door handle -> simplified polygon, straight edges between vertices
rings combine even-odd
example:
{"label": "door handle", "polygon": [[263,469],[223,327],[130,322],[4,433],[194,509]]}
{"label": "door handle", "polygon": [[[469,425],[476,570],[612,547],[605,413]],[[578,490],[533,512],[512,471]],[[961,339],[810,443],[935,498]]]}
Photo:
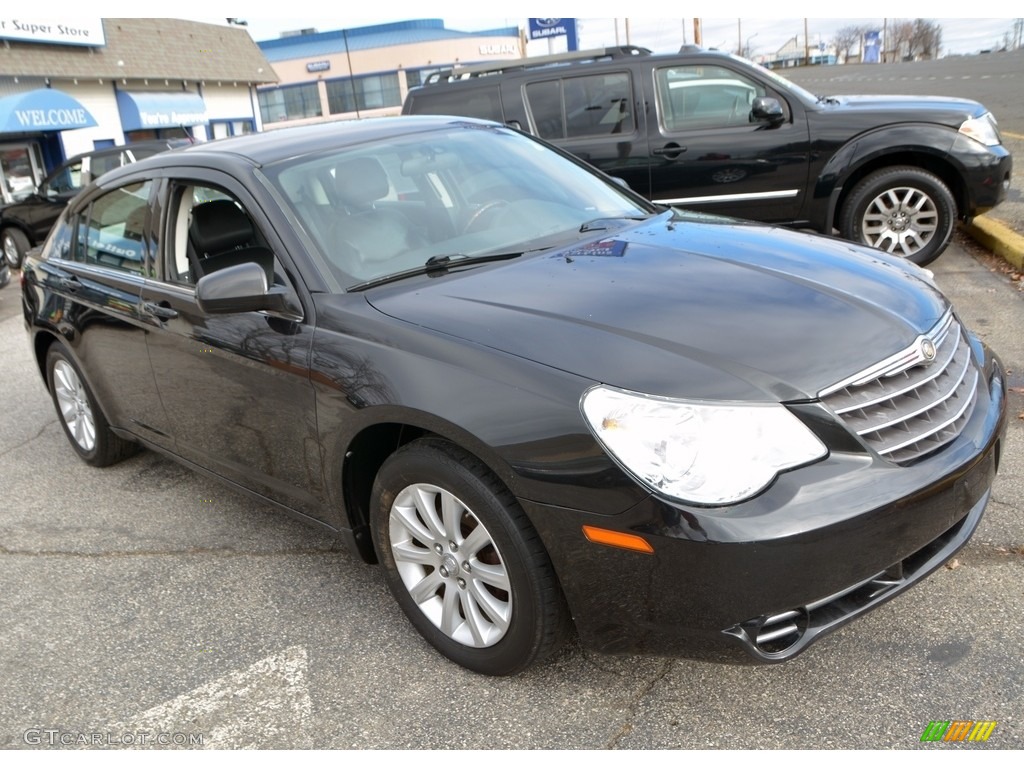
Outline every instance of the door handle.
{"label": "door handle", "polygon": [[148,313],[160,319],[165,320],[173,319],[178,317],[178,311],[164,304],[152,302],[144,302],[143,307]]}
{"label": "door handle", "polygon": [[81,286],[80,281],[75,277],[57,277],[56,280],[57,284],[60,289],[72,292],[77,291]]}
{"label": "door handle", "polygon": [[683,153],[687,151],[687,147],[679,146],[665,146],[667,147],[653,149],[651,154],[665,156],[674,156]]}

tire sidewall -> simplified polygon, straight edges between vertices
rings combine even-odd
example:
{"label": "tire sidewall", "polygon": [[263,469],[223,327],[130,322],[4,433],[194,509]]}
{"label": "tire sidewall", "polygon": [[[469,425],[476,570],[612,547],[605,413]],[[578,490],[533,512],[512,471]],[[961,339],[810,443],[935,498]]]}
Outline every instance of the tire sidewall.
{"label": "tire sidewall", "polygon": [[[406,615],[423,637],[446,657],[471,670],[490,675],[508,675],[524,669],[537,655],[543,635],[538,618],[541,607],[540,588],[515,522],[506,510],[506,505],[486,482],[447,453],[434,446],[412,444],[394,454],[384,463],[374,483],[371,506],[371,533],[390,591]],[[470,648],[449,638],[430,621],[410,595],[398,572],[391,546],[389,530],[391,508],[398,491],[417,483],[434,485],[451,493],[466,506],[486,529],[499,552],[509,578],[512,604],[512,618],[506,634],[494,645],[482,648]]]}
{"label": "tire sidewall", "polygon": [[864,240],[862,226],[863,217],[870,203],[886,190],[898,187],[908,187],[916,189],[927,195],[935,206],[939,219],[939,226],[926,246],[908,257],[901,254],[892,254],[921,266],[929,264],[941,255],[951,239],[957,214],[955,202],[949,189],[939,178],[923,170],[908,167],[892,169],[874,173],[859,183],[854,189],[844,209],[841,228],[844,237],[871,248]]}
{"label": "tire sidewall", "polygon": [[[53,344],[48,351],[46,361],[47,381],[51,397],[59,421],[70,445],[86,464],[96,465],[102,455],[103,439],[107,424],[92,392],[78,365],[70,354],[60,344]],[[84,450],[71,432],[62,413],[56,392],[54,370],[57,363],[62,361],[70,365],[81,382],[92,413],[94,430],[96,435],[92,451]]]}
{"label": "tire sidewall", "polygon": [[[0,232],[0,248],[3,261],[12,269],[19,269],[23,262],[26,249],[29,245],[28,240],[19,230],[8,228]],[[7,241],[9,237],[13,243],[17,254],[13,261],[8,257]]]}

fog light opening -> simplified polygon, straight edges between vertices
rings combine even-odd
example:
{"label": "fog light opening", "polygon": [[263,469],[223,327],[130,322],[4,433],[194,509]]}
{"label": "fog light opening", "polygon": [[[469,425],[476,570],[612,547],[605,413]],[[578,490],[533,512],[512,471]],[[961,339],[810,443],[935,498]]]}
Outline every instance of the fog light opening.
{"label": "fog light opening", "polygon": [[785,653],[799,643],[807,629],[809,621],[807,611],[802,608],[760,618],[752,622],[753,626],[748,629],[748,633],[759,651],[767,655],[772,656]]}

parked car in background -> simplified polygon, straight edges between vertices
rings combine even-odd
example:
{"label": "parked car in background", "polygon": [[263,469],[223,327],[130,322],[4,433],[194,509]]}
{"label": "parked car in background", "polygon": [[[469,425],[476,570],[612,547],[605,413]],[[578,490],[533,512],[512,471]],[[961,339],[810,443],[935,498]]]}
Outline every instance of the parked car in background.
{"label": "parked car in background", "polygon": [[39,187],[19,201],[0,207],[0,245],[4,261],[13,269],[19,268],[27,251],[42,242],[70,199],[82,188],[104,173],[177,146],[186,146],[192,142],[185,139],[170,139],[145,141],[83,153],[70,158],[49,174]]}
{"label": "parked car in background", "polygon": [[509,124],[559,145],[658,203],[832,233],[926,264],[938,257],[949,243],[956,219],[967,220],[999,204],[1009,188],[1013,160],[1001,141],[994,116],[976,102],[951,98],[850,96],[816,97],[775,73],[733,55],[686,46],[678,55],[653,55],[643,48],[625,47],[489,63],[437,71],[407,95],[402,113],[464,115]]}
{"label": "parked car in background", "polygon": [[514,674],[555,651],[573,626],[587,647],[610,652],[651,652],[768,663],[790,659],[819,638],[908,589],[951,558],[978,527],[996,473],[1007,419],[1003,366],[964,325],[925,271],[903,259],[839,240],[654,205],[570,155],[511,128],[466,118],[398,117],[277,130],[168,152],[105,175],[85,189],[62,214],[41,251],[25,259],[22,298],[32,352],[72,449],[90,465],[110,465],[146,445],[336,535],[368,562],[379,562],[396,601],[422,636],[448,658],[482,674]]}

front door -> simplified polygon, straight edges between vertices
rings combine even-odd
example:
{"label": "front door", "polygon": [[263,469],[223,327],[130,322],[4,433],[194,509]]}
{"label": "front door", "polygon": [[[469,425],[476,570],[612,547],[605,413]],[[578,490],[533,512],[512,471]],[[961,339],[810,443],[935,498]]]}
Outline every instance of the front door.
{"label": "front door", "polygon": [[[204,271],[203,261],[243,247],[262,248],[269,255],[281,246],[266,236],[271,229],[263,223],[253,200],[227,179],[169,179],[167,183],[166,217],[161,239],[160,277],[145,282],[141,299],[154,321],[149,338],[149,353],[160,396],[172,425],[177,453],[249,489],[284,501],[301,512],[312,514],[319,508],[323,482],[313,394],[308,367],[313,328],[307,323],[254,312],[208,315],[198,309],[194,283]],[[197,232],[196,220],[202,218],[201,205],[220,206],[219,232]],[[283,264],[275,257],[270,280],[292,287]]]}
{"label": "front door", "polygon": [[[663,66],[653,68],[643,84],[649,100],[656,105],[656,115],[649,120],[651,167],[651,199],[656,202],[761,221],[789,222],[797,219],[805,194],[809,164],[809,138],[807,124],[801,106],[787,102],[775,91],[746,73],[718,63]],[[750,112],[755,97],[778,97],[785,112],[785,120],[774,124],[755,120]]]}

